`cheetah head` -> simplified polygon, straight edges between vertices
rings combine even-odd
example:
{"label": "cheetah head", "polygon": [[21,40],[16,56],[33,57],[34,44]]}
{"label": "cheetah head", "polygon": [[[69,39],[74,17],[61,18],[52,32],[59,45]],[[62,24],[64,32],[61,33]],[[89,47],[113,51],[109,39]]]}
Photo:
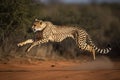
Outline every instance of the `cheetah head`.
{"label": "cheetah head", "polygon": [[46,27],[46,23],[41,20],[35,19],[35,20],[32,26],[32,29],[34,32],[41,31]]}

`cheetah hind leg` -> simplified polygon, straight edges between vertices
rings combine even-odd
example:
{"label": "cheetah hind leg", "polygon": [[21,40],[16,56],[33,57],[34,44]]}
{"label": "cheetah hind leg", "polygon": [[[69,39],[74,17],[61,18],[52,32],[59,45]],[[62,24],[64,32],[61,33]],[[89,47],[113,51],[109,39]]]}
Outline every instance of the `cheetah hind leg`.
{"label": "cheetah hind leg", "polygon": [[95,50],[92,46],[88,45],[87,44],[86,50],[90,52],[91,53],[92,53],[94,61],[96,59],[95,54]]}

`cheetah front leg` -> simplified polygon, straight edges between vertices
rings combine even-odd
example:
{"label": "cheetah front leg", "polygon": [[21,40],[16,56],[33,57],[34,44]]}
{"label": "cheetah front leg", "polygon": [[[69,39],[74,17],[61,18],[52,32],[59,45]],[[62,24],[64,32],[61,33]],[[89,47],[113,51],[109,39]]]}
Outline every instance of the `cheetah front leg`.
{"label": "cheetah front leg", "polygon": [[35,42],[32,40],[34,39],[29,39],[23,42],[18,43],[17,45],[18,47],[23,46],[27,44]]}
{"label": "cheetah front leg", "polygon": [[33,47],[43,43],[45,43],[49,41],[48,39],[44,39],[34,42],[33,43],[27,50],[28,53]]}

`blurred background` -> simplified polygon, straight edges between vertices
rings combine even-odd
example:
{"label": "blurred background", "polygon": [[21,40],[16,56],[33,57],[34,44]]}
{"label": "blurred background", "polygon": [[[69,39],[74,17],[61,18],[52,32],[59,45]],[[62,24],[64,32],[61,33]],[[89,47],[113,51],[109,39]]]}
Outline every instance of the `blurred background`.
{"label": "blurred background", "polygon": [[[112,51],[107,55],[114,58],[118,57],[119,59],[120,55],[120,28],[120,0],[1,0],[0,5],[0,60],[7,58],[7,56],[23,56],[26,54],[25,50],[29,45],[19,48],[17,47],[17,43],[33,37],[34,34],[31,29],[31,26],[35,18],[50,21],[54,24],[57,25],[69,25],[81,27],[85,29],[89,33],[92,38],[93,41],[98,47],[103,48],[107,47],[108,44],[110,44],[112,48]],[[58,44],[54,45],[51,49],[51,42],[50,44],[46,44],[50,47],[44,48],[46,46],[45,44],[43,48],[38,47],[39,51],[35,52],[37,48],[36,49],[34,48],[30,53],[30,54],[39,55],[39,53],[42,53],[42,54],[47,53],[53,53],[52,51],[60,53],[79,53],[79,52],[80,51],[76,52],[77,51],[74,44],[69,44],[75,50],[71,50],[71,47],[63,47],[63,46]],[[66,45],[67,46],[69,41],[65,41]],[[43,51],[41,52],[40,51],[41,49]],[[61,47],[63,48],[65,49],[61,49]]]}

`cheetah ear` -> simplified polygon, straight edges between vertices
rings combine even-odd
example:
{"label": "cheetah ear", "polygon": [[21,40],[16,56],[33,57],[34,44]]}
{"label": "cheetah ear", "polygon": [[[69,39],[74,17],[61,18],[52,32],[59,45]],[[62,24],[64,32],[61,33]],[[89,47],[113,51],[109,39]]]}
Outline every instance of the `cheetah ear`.
{"label": "cheetah ear", "polygon": [[35,21],[40,21],[37,19],[35,19]]}
{"label": "cheetah ear", "polygon": [[42,20],[39,21],[40,25],[42,24]]}

